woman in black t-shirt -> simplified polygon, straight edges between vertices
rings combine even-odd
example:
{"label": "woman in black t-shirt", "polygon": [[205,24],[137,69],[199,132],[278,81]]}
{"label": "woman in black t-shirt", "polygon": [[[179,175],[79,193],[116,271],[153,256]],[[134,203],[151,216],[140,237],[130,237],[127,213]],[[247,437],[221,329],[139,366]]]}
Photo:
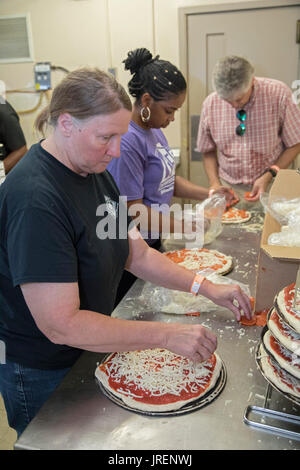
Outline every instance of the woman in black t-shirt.
{"label": "woman in black t-shirt", "polygon": [[[6,347],[6,360],[0,366],[0,391],[3,396],[10,426],[21,433],[79,356],[82,350],[100,352],[123,351],[159,347],[163,347],[196,361],[205,361],[215,351],[217,343],[215,334],[201,325],[134,321],[111,318],[118,283],[124,268],[145,280],[173,289],[205,295],[216,303],[231,309],[238,320],[242,309],[249,318],[251,314],[250,300],[236,285],[217,285],[174,263],[160,253],[148,246],[132,223],[120,201],[118,189],[105,168],[111,159],[119,157],[121,137],[127,130],[131,115],[131,102],[124,89],[110,76],[96,69],[80,69],[69,74],[54,90],[50,104],[37,120],[37,127],[41,132],[48,123],[54,128],[46,139],[33,146],[0,188],[0,293],[1,299],[0,322],[0,340]],[[232,303],[236,298],[239,308]]]}

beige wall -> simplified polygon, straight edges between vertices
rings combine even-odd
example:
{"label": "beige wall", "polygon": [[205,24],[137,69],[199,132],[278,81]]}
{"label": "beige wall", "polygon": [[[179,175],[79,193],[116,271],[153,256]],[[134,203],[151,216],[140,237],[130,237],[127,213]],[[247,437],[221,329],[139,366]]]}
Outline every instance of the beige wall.
{"label": "beige wall", "polygon": [[[122,60],[126,57],[128,51],[137,47],[146,47],[154,54],[159,54],[163,58],[179,65],[178,7],[229,3],[225,0],[147,0],[0,0],[0,16],[29,13],[32,31],[34,59],[33,63],[0,64],[0,79],[6,82],[8,89],[32,89],[34,85],[33,66],[35,62],[49,61],[54,65],[59,65],[71,70],[84,65],[96,66],[106,71],[110,67],[117,67],[117,78],[126,88],[130,74],[123,70]],[[29,110],[36,106],[39,98],[38,94],[20,94],[15,93],[6,95],[17,111]],[[21,114],[21,123],[29,145],[37,139],[33,131],[33,122],[37,112]],[[180,113],[175,122],[165,131],[171,147],[180,147]],[[63,76],[63,72],[52,72],[52,84],[55,85]],[[231,0],[232,4],[247,0]],[[47,102],[45,98],[39,109]]]}

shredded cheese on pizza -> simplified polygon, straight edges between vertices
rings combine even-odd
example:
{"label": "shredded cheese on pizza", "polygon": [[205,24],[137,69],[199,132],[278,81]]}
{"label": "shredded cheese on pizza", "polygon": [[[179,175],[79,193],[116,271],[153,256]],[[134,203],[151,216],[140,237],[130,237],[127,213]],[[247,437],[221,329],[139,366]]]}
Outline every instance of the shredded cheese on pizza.
{"label": "shredded cheese on pizza", "polygon": [[135,389],[144,391],[148,393],[152,396],[161,396],[167,394],[171,394],[179,396],[182,390],[189,391],[196,393],[200,387],[204,387],[207,383],[212,372],[212,364],[208,361],[194,365],[190,360],[163,349],[149,349],[147,350],[135,351],[123,353],[121,352],[115,354],[105,365],[107,373],[112,380],[116,382],[122,382],[122,388],[116,390],[120,393],[135,396],[132,391],[123,386],[129,384],[135,384]]}
{"label": "shredded cheese on pizza", "polygon": [[300,370],[300,357],[299,357],[294,353],[291,352],[283,346],[277,341],[277,342],[279,349],[280,354],[283,358],[283,359],[288,361],[289,362],[295,367]]}
{"label": "shredded cheese on pizza", "polygon": [[276,376],[293,390],[295,391],[298,396],[299,396],[300,391],[300,387],[299,380],[295,378],[289,374],[276,363],[268,356],[268,360],[276,375]]}
{"label": "shredded cheese on pizza", "polygon": [[277,319],[281,327],[282,331],[282,333],[293,341],[300,341],[300,334],[289,328],[285,322],[277,315]]}
{"label": "shredded cheese on pizza", "polygon": [[179,263],[178,264],[185,267],[186,268],[192,270],[199,269],[199,263],[201,263],[201,267],[209,267],[213,259],[213,261],[215,261],[213,257],[209,254],[205,253],[201,253],[201,256],[197,256],[196,254],[191,254],[191,253],[186,256],[185,260]]}

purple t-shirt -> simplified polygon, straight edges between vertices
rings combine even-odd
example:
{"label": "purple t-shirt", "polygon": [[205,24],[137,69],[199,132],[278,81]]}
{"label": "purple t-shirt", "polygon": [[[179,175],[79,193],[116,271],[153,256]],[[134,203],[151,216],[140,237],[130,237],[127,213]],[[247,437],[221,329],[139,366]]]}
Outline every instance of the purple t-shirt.
{"label": "purple t-shirt", "polygon": [[[154,129],[146,130],[137,125],[135,122],[131,121],[129,127],[128,132],[122,136],[121,141],[120,158],[116,158],[111,161],[107,168],[114,178],[119,188],[121,194],[127,197],[128,201],[138,199],[142,199],[144,204],[148,206],[155,204],[169,206],[174,193],[175,175],[175,163],[173,154],[163,133],[160,129]],[[156,207],[156,211],[163,208]]]}

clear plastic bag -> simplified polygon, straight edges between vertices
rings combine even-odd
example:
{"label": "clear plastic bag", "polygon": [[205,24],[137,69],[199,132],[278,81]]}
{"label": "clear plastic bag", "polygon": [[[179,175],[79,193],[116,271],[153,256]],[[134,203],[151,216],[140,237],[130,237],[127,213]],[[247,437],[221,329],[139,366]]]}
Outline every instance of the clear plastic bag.
{"label": "clear plastic bag", "polygon": [[291,211],[289,215],[287,216],[288,222],[288,226],[300,226],[300,205],[295,211]]}
{"label": "clear plastic bag", "polygon": [[271,245],[285,246],[296,247],[300,247],[300,224],[297,226],[282,226],[281,232],[275,232],[269,235],[268,240],[268,244]]}
{"label": "clear plastic bag", "polygon": [[299,218],[300,218],[300,198],[289,199],[282,197],[271,197],[268,193],[264,193],[260,195],[260,200],[264,208],[265,212],[269,212],[281,225],[287,225],[289,222],[289,218],[293,216]]}
{"label": "clear plastic bag", "polygon": [[204,245],[208,244],[215,240],[221,233],[223,229],[222,216],[225,210],[226,206],[226,200],[224,196],[214,195],[212,197],[207,199],[202,203],[204,211],[205,219],[209,221],[209,225],[204,235]]}
{"label": "clear plastic bag", "polygon": [[178,248],[201,248],[205,245],[210,243],[220,235],[223,229],[222,220],[222,216],[225,210],[226,204],[225,196],[213,195],[213,196],[205,200],[201,203],[196,204],[193,208],[184,208],[180,221],[184,220],[184,224],[185,230],[184,234],[177,233],[171,234],[164,238],[163,243],[166,250]]}
{"label": "clear plastic bag", "polygon": [[269,235],[268,240],[269,245],[287,246],[294,247],[300,247],[300,219],[299,215],[294,214],[290,214],[288,218],[288,225],[282,225],[280,232],[275,232]]}
{"label": "clear plastic bag", "polygon": [[289,199],[282,197],[269,197],[269,194],[265,193],[261,195],[261,202],[264,207],[265,211],[270,213],[281,226],[281,231],[270,234],[268,238],[268,244],[271,245],[300,247],[300,198]]}
{"label": "clear plastic bag", "polygon": [[[162,311],[168,313],[174,313],[181,314],[197,312],[210,312],[225,309],[217,305],[207,298],[201,295],[195,296],[193,294],[175,290],[168,289],[160,286],[156,286],[146,281],[139,299],[143,303],[148,310],[150,308],[154,311]],[[214,270],[209,269],[198,271],[198,273],[203,275],[215,284],[230,284],[239,285],[244,292],[249,296],[250,296],[249,286],[232,279],[216,274]]]}

